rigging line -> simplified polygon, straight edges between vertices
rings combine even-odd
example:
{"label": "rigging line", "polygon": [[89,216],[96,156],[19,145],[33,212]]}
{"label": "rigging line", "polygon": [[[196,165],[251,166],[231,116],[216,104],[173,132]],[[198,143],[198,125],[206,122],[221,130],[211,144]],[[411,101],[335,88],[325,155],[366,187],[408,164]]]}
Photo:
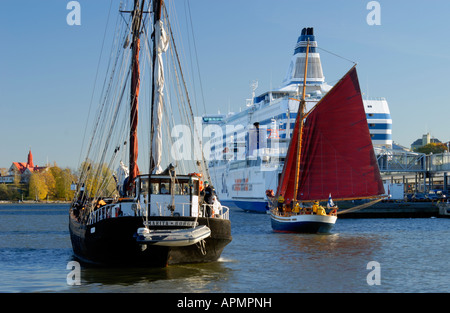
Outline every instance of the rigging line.
{"label": "rigging line", "polygon": [[354,64],[355,65],[358,63],[351,60],[337,54],[327,50],[321,47],[317,47],[317,48],[335,56],[345,60],[349,62]]}
{"label": "rigging line", "polygon": [[[93,134],[90,143],[86,159],[86,162],[81,174],[80,181],[86,182],[90,179],[94,179],[95,175],[95,164],[89,160],[90,151],[93,144],[103,146],[102,139],[105,135],[96,136],[97,132],[100,128],[100,132],[106,133],[107,126],[106,123],[108,119],[106,117],[101,124],[101,116],[107,102],[117,93],[119,89],[118,85],[123,85],[119,81],[114,79],[116,70],[121,68],[124,72],[124,54],[118,43],[118,38],[122,31],[116,26],[116,38],[112,43],[111,53],[107,72],[111,72],[109,83],[107,83],[107,79],[105,79],[102,92],[103,101],[100,106],[98,112],[98,118],[93,129]],[[111,66],[111,61],[115,58],[115,62],[112,71],[108,70]],[[92,161],[96,160],[100,154],[100,149],[98,152]],[[118,66],[119,57],[122,65]],[[123,25],[123,23],[118,23],[115,25]],[[117,51],[116,55],[114,58],[114,51]],[[114,49],[115,45],[117,45],[118,49]],[[103,156],[100,160],[104,160]],[[107,116],[110,113],[106,112]],[[114,88],[117,91],[113,91]],[[84,196],[87,196],[86,192]],[[77,191],[78,196],[79,191]],[[92,188],[90,188],[91,192]]]}
{"label": "rigging line", "polygon": [[[115,122],[117,118],[117,114],[119,110],[120,106],[120,103],[122,103],[122,99],[126,89],[126,84],[122,89],[122,94],[121,92],[120,98],[114,110],[112,118],[113,120],[110,127],[109,126],[109,131],[106,135],[104,146],[102,153],[99,157],[100,157],[99,161],[99,165],[103,164],[104,158],[105,160],[106,153],[109,143],[111,136],[112,131],[114,127]],[[101,177],[100,174],[101,170],[101,166],[99,166],[95,172],[92,172],[93,177]],[[131,71],[130,69],[128,72],[127,79]]]}
{"label": "rigging line", "polygon": [[[193,115],[192,107],[190,101],[190,99],[183,74],[182,68],[180,62],[172,30],[169,19],[167,13],[165,6],[164,8],[164,13],[166,14],[168,29],[170,33],[170,37],[173,45],[173,47],[176,57],[180,74],[183,84],[187,102],[191,117],[194,118],[194,113]],[[210,176],[208,168],[206,165],[206,161],[204,155],[203,150],[200,146],[199,148],[201,153],[202,160],[201,164],[201,168],[206,175],[208,180],[211,181]],[[197,136],[199,140],[199,142],[201,142],[201,138],[198,133],[196,127],[194,127],[194,131]]]}
{"label": "rigging line", "polygon": [[[101,103],[98,114],[98,118],[91,140],[88,153],[87,154],[85,163],[89,166],[83,166],[83,170],[81,171],[80,182],[84,183],[88,181],[89,179],[93,179],[94,173],[95,172],[91,170],[91,165],[94,166],[94,164],[89,165],[90,164],[89,158],[91,146],[96,142],[100,145],[101,145],[100,138],[101,140],[101,136],[99,136],[97,140],[96,137],[96,133],[99,127],[100,117],[106,102],[107,102],[109,91],[108,93],[105,97],[103,103]],[[112,85],[110,81],[108,88],[110,90]],[[94,162],[97,157],[98,156],[94,156],[92,162],[93,160]],[[80,191],[77,191],[77,197],[79,192]],[[117,58],[116,60],[116,65],[117,63]],[[105,84],[106,83],[106,79],[104,83]]]}
{"label": "rigging line", "polygon": [[[110,96],[112,92],[113,84],[118,82],[114,82],[115,73],[118,66],[118,61],[121,53],[117,53],[113,68],[111,72],[109,82],[107,87],[105,91],[106,80],[105,78],[104,85],[102,92],[103,96],[102,95],[103,100],[101,104],[97,113],[98,117],[97,116],[97,121],[94,125],[93,129],[93,133],[91,139],[87,153],[87,158],[89,157],[91,149],[95,140],[98,129],[102,129],[100,123],[102,120],[103,111],[108,100]],[[123,68],[123,58],[122,61],[122,65],[119,67]],[[108,68],[109,68],[111,64],[108,64]],[[104,121],[106,122],[106,118]],[[110,56],[113,57],[113,55]],[[116,49],[111,49],[114,50]]]}
{"label": "rigging line", "polygon": [[[115,122],[114,115],[114,107],[117,111],[120,107],[120,103],[121,101],[120,99],[118,103],[117,101],[115,106],[110,106],[111,110],[109,112],[105,112],[105,115],[103,117],[104,124],[103,122],[101,129],[103,130],[103,135],[99,136],[97,141],[95,142],[98,142],[98,146],[103,146],[105,151],[108,147],[108,143],[109,141],[107,137],[107,129],[109,129],[113,128]],[[104,155],[99,158],[100,154],[100,150],[98,150],[98,154],[94,159],[94,160],[99,159],[98,160],[101,164],[105,159]],[[112,122],[108,125],[110,126],[106,125],[107,120]],[[121,89],[126,87],[122,84],[121,83],[122,88]],[[114,98],[117,98],[114,96],[113,94]],[[114,94],[116,93],[115,91]]]}
{"label": "rigging line", "polygon": [[[190,34],[188,30],[187,37],[187,42],[189,54],[188,53],[190,61],[189,63],[191,66],[191,72],[194,73],[194,71],[193,67],[194,63],[192,59],[192,51],[191,47]],[[193,92],[194,97],[192,98],[196,99],[194,101],[196,102],[197,97],[196,86],[194,76],[191,81],[191,85]],[[188,25],[188,19],[187,6],[185,6],[185,11],[186,25]],[[197,110],[197,116],[198,114],[198,108]]]}
{"label": "rigging line", "polygon": [[192,16],[190,8],[190,1],[188,0],[187,3],[188,10],[191,27],[191,30],[193,41],[195,56],[196,61],[197,65],[197,70],[199,78],[200,90],[202,98],[203,106],[205,114],[206,112],[206,106],[205,102],[203,89],[201,77],[200,72],[200,67],[199,63],[197,50],[194,32],[194,29],[192,20]]}
{"label": "rigging line", "polygon": [[[176,67],[173,55],[173,50],[170,45],[170,53],[166,54],[166,65],[172,65],[171,67],[167,67],[167,75],[168,81],[166,85],[167,94],[165,94],[166,98],[165,102],[167,105],[163,107],[166,113],[165,115],[167,118],[165,122],[167,129],[166,129],[168,136],[167,136],[169,144],[167,147],[167,153],[171,153],[170,147],[174,145],[174,139],[171,135],[170,131],[171,127],[175,127],[175,114],[173,102],[177,103],[178,107],[179,118],[181,123],[185,122],[183,111],[186,108],[181,104],[184,102],[181,97],[182,96],[182,92],[179,85],[178,73]],[[175,163],[181,170],[181,172],[185,172],[185,166],[184,161],[187,161],[183,158],[179,158],[178,154],[172,159]],[[170,59],[173,62],[169,62],[169,57]]]}
{"label": "rigging line", "polygon": [[[96,87],[96,84],[100,66],[101,60],[102,58],[104,45],[106,37],[106,34],[108,27],[110,16],[113,0],[110,1],[110,6],[108,12],[107,22],[105,27],[104,34],[100,51],[101,50],[98,61],[96,73],[94,81],[94,86],[92,91],[91,98],[89,106],[88,115],[86,121],[82,143],[86,140],[85,139],[87,131],[87,123],[88,123],[91,110],[95,91]],[[83,149],[80,149],[80,153],[78,163],[80,165]]]}

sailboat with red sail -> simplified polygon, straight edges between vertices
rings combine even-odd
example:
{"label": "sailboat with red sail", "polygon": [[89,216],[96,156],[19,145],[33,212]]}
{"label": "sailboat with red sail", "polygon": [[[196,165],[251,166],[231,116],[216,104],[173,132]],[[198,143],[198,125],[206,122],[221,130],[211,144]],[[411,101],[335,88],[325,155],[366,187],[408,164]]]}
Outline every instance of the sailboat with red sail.
{"label": "sailboat with red sail", "polygon": [[[336,222],[338,214],[362,208],[353,208],[341,212],[332,203],[342,200],[369,199],[375,199],[363,206],[366,207],[381,200],[384,189],[372,144],[364,108],[355,64],[310,112],[305,112],[305,101],[302,97],[292,137],[275,197],[269,202],[272,228],[277,232],[322,233],[330,232]],[[332,204],[325,208],[320,206],[320,202],[328,202]],[[305,70],[305,79],[307,70],[307,60]]]}

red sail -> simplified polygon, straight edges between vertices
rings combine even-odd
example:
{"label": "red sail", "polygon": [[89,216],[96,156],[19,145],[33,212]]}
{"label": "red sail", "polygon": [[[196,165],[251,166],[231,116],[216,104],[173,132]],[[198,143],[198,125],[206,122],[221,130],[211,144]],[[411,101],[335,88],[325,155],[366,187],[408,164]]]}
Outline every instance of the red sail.
{"label": "red sail", "polygon": [[131,84],[131,96],[130,127],[130,165],[129,182],[131,188],[134,180],[139,174],[139,169],[137,164],[138,152],[138,140],[137,136],[138,114],[138,102],[140,83],[139,55],[140,47],[140,38],[135,38],[133,50],[134,53]]}
{"label": "red sail", "polygon": [[277,191],[277,195],[282,195],[286,199],[292,200],[294,194],[295,174],[295,170],[298,157],[297,153],[300,118],[300,110],[297,115],[294,128],[292,132],[291,139],[288,150],[284,165],[282,174],[279,182]]}
{"label": "red sail", "polygon": [[[336,199],[368,198],[384,194],[384,190],[368,127],[355,66],[335,85],[309,114],[303,128],[300,170],[297,199],[306,201],[311,200],[327,200],[330,194]],[[294,130],[278,192],[284,192],[284,199],[292,199],[294,191],[295,178],[296,146],[299,139],[293,138],[298,136]],[[298,127],[298,121],[296,121],[296,131]]]}

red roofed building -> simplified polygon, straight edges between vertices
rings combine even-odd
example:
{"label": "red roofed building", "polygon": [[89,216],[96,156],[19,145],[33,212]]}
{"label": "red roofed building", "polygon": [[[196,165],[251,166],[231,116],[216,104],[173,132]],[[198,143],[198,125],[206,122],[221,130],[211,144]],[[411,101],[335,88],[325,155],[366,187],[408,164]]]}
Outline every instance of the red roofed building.
{"label": "red roofed building", "polygon": [[20,177],[20,183],[28,183],[30,176],[33,172],[38,172],[46,169],[46,166],[43,167],[35,166],[33,162],[33,156],[30,149],[28,156],[27,162],[13,162],[11,166],[8,171],[8,176],[0,176],[0,183],[14,183],[14,179],[18,174]]}

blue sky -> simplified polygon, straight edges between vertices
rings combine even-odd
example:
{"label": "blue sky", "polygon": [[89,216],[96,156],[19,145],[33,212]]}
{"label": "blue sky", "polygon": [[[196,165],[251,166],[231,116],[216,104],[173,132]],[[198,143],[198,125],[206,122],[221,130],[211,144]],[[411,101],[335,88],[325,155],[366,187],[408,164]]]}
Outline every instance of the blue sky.
{"label": "blue sky", "polygon": [[[450,26],[448,22],[450,4],[449,0],[415,1],[397,0],[379,1],[381,9],[381,25],[369,26],[365,20],[369,12],[366,0],[318,0],[314,1],[290,0],[189,0],[202,88],[193,95],[200,104],[204,99],[208,113],[238,111],[250,96],[250,84],[254,79],[260,82],[256,94],[279,86],[284,77],[298,37],[303,27],[314,27],[317,41],[320,47],[358,63],[358,70],[362,91],[372,97],[385,97],[389,102],[393,123],[393,141],[407,146],[427,132],[442,141],[449,141],[450,97],[449,79],[450,67]],[[0,14],[0,167],[8,168],[13,161],[26,161],[28,149],[32,149],[35,163],[39,165],[56,162],[59,166],[76,168],[79,162],[85,123],[93,90],[102,41],[109,10],[114,17],[120,0],[81,0],[81,26],[69,26],[66,22],[68,0],[19,1],[2,0]],[[348,70],[351,63],[320,50],[326,82],[332,84]],[[187,22],[187,0],[169,0],[168,6],[177,8],[175,14],[181,26]],[[193,47],[193,41],[186,42],[185,47]]]}

